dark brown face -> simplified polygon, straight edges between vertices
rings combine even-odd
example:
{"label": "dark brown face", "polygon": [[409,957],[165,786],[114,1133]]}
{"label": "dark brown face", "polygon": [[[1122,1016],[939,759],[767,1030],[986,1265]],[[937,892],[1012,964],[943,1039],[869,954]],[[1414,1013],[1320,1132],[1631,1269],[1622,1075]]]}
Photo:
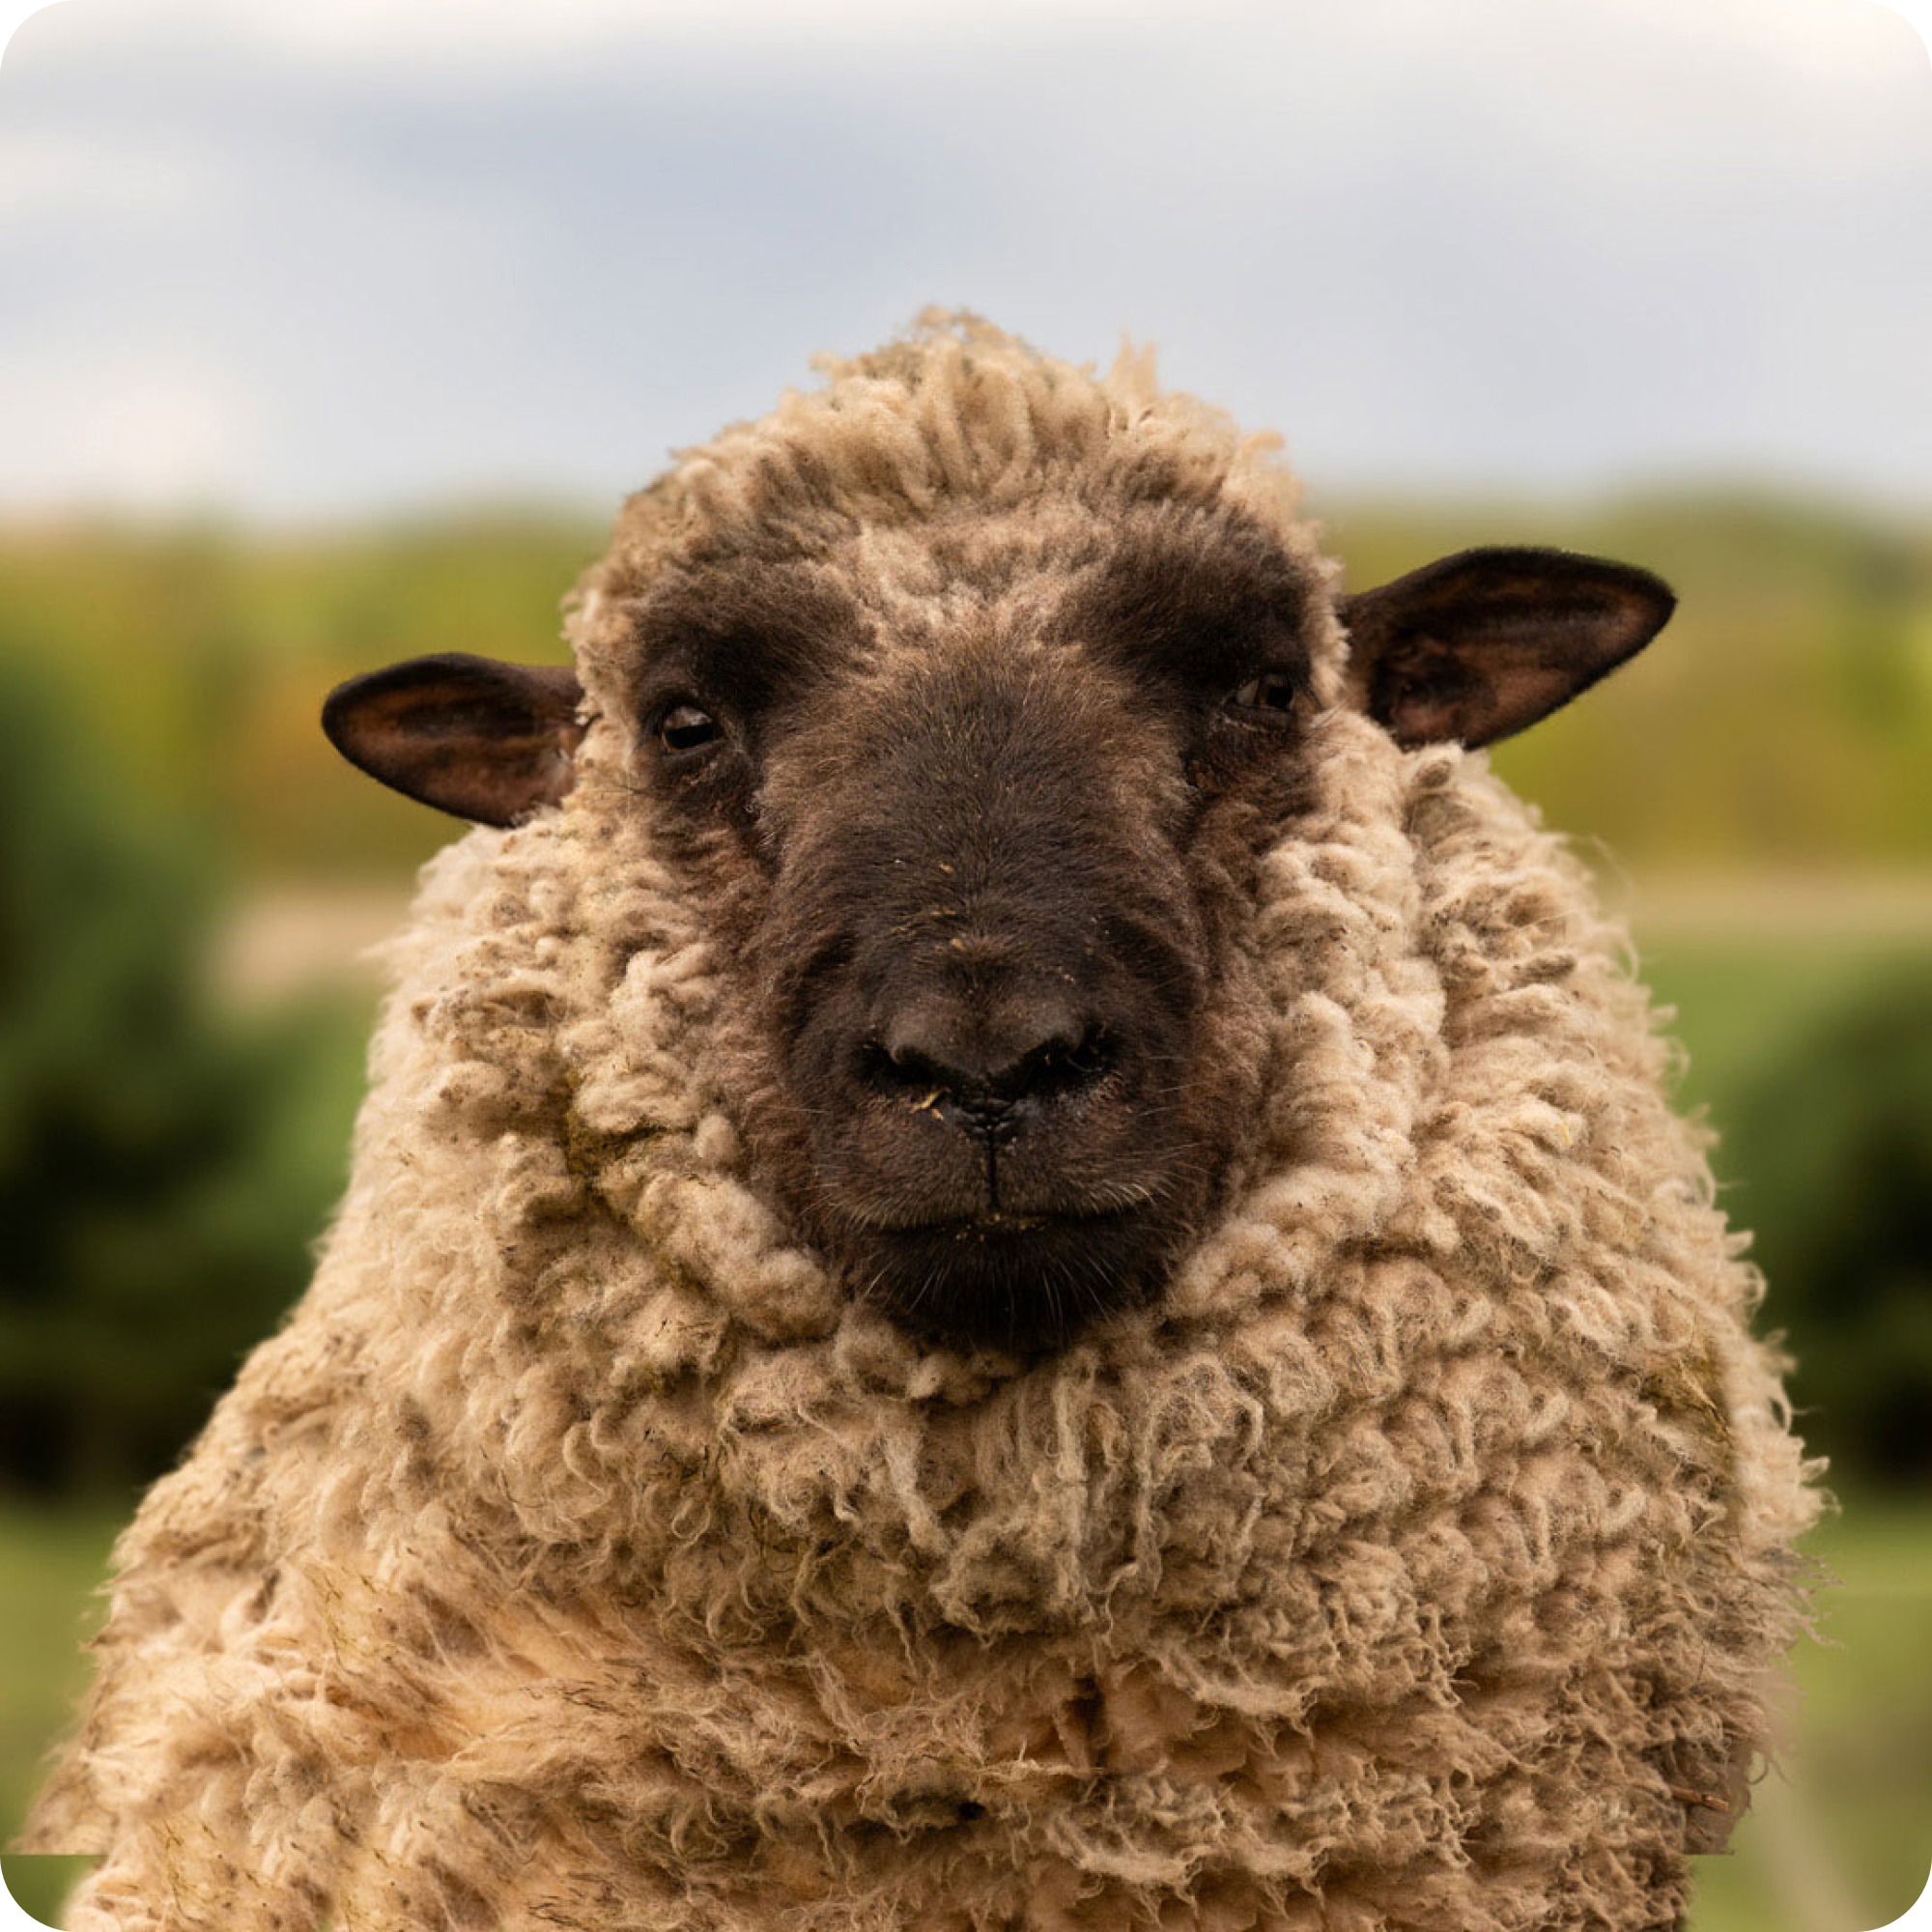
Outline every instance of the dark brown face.
{"label": "dark brown face", "polygon": [[1148,514],[1085,565],[1028,564],[980,594],[965,543],[951,593],[895,599],[885,611],[825,587],[834,574],[793,563],[753,563],[657,587],[638,611],[637,760],[693,873],[715,897],[774,1099],[744,1124],[787,1201],[863,1293],[923,1333],[1031,1350],[1153,1293],[1176,1247],[1201,1219],[1253,1101],[1254,1055],[1230,1051],[1227,982],[1247,856],[1259,829],[1294,811],[1306,774],[1297,751],[1310,706],[1308,627],[1322,608],[1311,578],[1250,529]]}
{"label": "dark brown face", "polygon": [[[1032,1351],[1156,1294],[1177,1252],[1205,1218],[1256,1110],[1264,1020],[1244,965],[1255,854],[1293,828],[1313,798],[1311,653],[1337,612],[1351,635],[1347,697],[1404,742],[1488,742],[1534,721],[1639,648],[1669,614],[1670,593],[1644,572],[1553,551],[1471,551],[1334,606],[1315,572],[1235,514],[1151,501],[1102,518],[1073,508],[867,532],[841,554],[735,556],[668,569],[623,604],[631,774],[735,984],[729,1073],[742,1131],[771,1190],[862,1295],[923,1335]],[[496,824],[557,802],[569,790],[582,696],[570,675],[454,656],[389,668],[333,693],[324,724],[351,759],[413,796]]]}

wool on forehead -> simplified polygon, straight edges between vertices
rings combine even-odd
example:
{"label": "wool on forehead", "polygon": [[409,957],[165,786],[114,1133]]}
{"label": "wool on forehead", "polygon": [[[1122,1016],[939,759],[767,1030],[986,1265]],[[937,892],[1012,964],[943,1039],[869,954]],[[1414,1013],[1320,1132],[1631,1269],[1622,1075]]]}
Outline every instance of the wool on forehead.
{"label": "wool on forehead", "polygon": [[[617,688],[628,632],[623,607],[657,582],[670,564],[697,570],[746,553],[814,560],[838,552],[862,532],[941,531],[955,513],[995,526],[1009,550],[1072,545],[1080,527],[1136,503],[1236,518],[1264,529],[1316,579],[1328,575],[1312,527],[1295,519],[1299,487],[1271,434],[1243,435],[1224,412],[1157,384],[1151,352],[1123,350],[1106,375],[1046,355],[978,316],[931,310],[905,338],[853,358],[815,357],[824,384],[785,394],[770,413],[680,453],[673,469],[623,505],[608,554],[583,578],[571,629],[587,687],[599,695]],[[1318,631],[1324,690],[1337,639]],[[1040,507],[1061,504],[1062,527],[1040,526]]]}

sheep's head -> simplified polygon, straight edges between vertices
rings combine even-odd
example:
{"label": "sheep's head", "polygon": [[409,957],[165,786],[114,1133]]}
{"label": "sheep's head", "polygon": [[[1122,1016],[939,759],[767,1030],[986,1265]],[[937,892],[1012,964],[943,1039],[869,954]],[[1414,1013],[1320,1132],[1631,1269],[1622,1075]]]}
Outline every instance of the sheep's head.
{"label": "sheep's head", "polygon": [[[1316,802],[1327,718],[1352,707],[1406,746],[1448,739],[1478,747],[1535,722],[1640,648],[1669,615],[1670,593],[1646,572],[1552,551],[1470,551],[1370,592],[1341,597],[1306,528],[1238,481],[1255,459],[1198,420],[1152,447],[1119,395],[1058,364],[1023,363],[1009,392],[1098,398],[1055,452],[1036,408],[1030,472],[961,404],[987,372],[951,346],[902,377],[896,414],[873,361],[863,411],[792,407],[698,455],[627,507],[611,555],[590,577],[578,633],[583,675],[467,659],[415,660],[341,688],[325,717],[334,742],[384,781],[460,815],[498,825],[566,803],[587,715],[616,723],[622,783],[696,898],[743,999],[735,1045],[742,1127],[773,1195],[852,1284],[910,1326],[952,1340],[1049,1347],[1093,1318],[1150,1298],[1237,1157],[1264,1077],[1265,1016],[1249,969],[1256,858]],[[951,423],[909,434],[950,368]]]}

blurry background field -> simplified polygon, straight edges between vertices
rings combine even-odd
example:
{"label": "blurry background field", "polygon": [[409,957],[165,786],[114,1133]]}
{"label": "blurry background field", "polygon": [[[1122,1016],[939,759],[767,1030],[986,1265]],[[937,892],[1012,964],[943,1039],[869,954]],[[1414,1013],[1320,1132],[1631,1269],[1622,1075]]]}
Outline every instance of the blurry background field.
{"label": "blurry background field", "polygon": [[[1597,865],[1690,1054],[1681,1095],[1715,1122],[1723,1197],[1771,1277],[1764,1325],[1789,1333],[1802,1423],[1845,1502],[1816,1548],[1836,1575],[1790,1743],[1729,1859],[1708,1861],[1690,1932],[1862,1932],[1903,1912],[1932,1864],[1932,67],[1906,23],[1870,0],[1379,0],[1287,9],[1253,0],[554,0],[66,1],[20,30],[0,72],[0,1842],[10,1835],[85,1668],[74,1643],[112,1532],[302,1286],[344,1169],[378,979],[361,953],[399,920],[414,867],[454,830],[336,762],[315,721],[336,679],[419,652],[557,655],[557,605],[617,503],[677,445],[766,406],[812,349],[866,347],[931,301],[966,302],[1076,360],[1151,335],[1169,380],[1285,434],[1355,587],[1475,542],[1548,542],[1647,564],[1677,587],[1681,612],[1647,655],[1496,758]],[[8,1882],[45,1914],[63,1875],[10,1859]]]}
{"label": "blurry background field", "polygon": [[[72,1639],[113,1527],[304,1282],[310,1245],[340,1184],[378,975],[363,952],[401,917],[413,867],[456,829],[351,772],[321,739],[315,713],[332,681],[391,658],[458,647],[516,658],[555,653],[558,597],[600,540],[595,524],[505,514],[312,535],[82,526],[0,532],[0,803],[14,831],[0,915],[8,1027],[0,1059],[0,1203],[10,1235],[0,1272],[0,1815],[12,1825],[82,1672]],[[1817,1544],[1843,1584],[1827,1597],[1826,1647],[1805,1651],[1800,1729],[1731,1860],[1711,1862],[1695,1932],[1856,1932],[1892,1918],[1918,1894],[1932,1838],[1932,1515],[1920,1502],[1932,1465],[1932,530],[1794,499],[1680,496],[1555,509],[1346,503],[1330,508],[1331,541],[1362,583],[1483,537],[1548,539],[1656,565],[1680,590],[1680,612],[1652,653],[1496,760],[1601,865],[1607,893],[1631,904],[1643,970],[1690,1050],[1682,1095],[1719,1127],[1719,1169],[1734,1217],[1754,1228],[1773,1284],[1764,1320],[1791,1336],[1805,1434],[1831,1459],[1846,1509]],[[44,1908],[58,1874],[14,1860],[9,1882]]]}

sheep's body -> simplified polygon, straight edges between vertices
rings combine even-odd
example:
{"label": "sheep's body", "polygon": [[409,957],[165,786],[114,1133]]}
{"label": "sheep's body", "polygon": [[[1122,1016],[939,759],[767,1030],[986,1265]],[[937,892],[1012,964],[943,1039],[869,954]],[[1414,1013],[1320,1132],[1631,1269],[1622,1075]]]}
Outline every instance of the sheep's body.
{"label": "sheep's body", "polygon": [[[1668,1056],[1580,870],[1470,754],[1408,751],[1341,708],[1322,715],[1318,799],[1263,861],[1247,958],[1272,1011],[1264,1116],[1168,1296],[1028,1368],[921,1346],[844,1295],[765,1202],[728,1078],[728,989],[628,786],[611,728],[594,725],[568,807],[509,833],[475,832],[431,867],[377,1045],[351,1191],[312,1291],[128,1530],[88,1727],[43,1804],[40,1843],[109,1854],[71,1910],[76,1928],[554,1926],[611,1932],[959,1932],[1131,1926],[1466,1932],[1674,1925],[1695,1850],[1765,1732],[1768,1685],[1802,1613],[1789,1546],[1816,1510],[1768,1351],[1747,1333],[1756,1284],[1716,1207],[1698,1140],[1662,1099]],[[904,372],[960,354],[945,339],[844,374],[842,406],[903,469],[979,463],[979,494],[1020,505],[1094,474],[1080,436],[1181,455],[1286,520],[1275,473],[1208,420],[1151,400],[1130,370],[1105,386],[989,346],[1021,373],[947,445],[904,397]],[[822,403],[688,461],[683,492],[641,501],[650,544],[771,513],[768,452]],[[601,679],[595,595],[578,620],[589,690]]]}

